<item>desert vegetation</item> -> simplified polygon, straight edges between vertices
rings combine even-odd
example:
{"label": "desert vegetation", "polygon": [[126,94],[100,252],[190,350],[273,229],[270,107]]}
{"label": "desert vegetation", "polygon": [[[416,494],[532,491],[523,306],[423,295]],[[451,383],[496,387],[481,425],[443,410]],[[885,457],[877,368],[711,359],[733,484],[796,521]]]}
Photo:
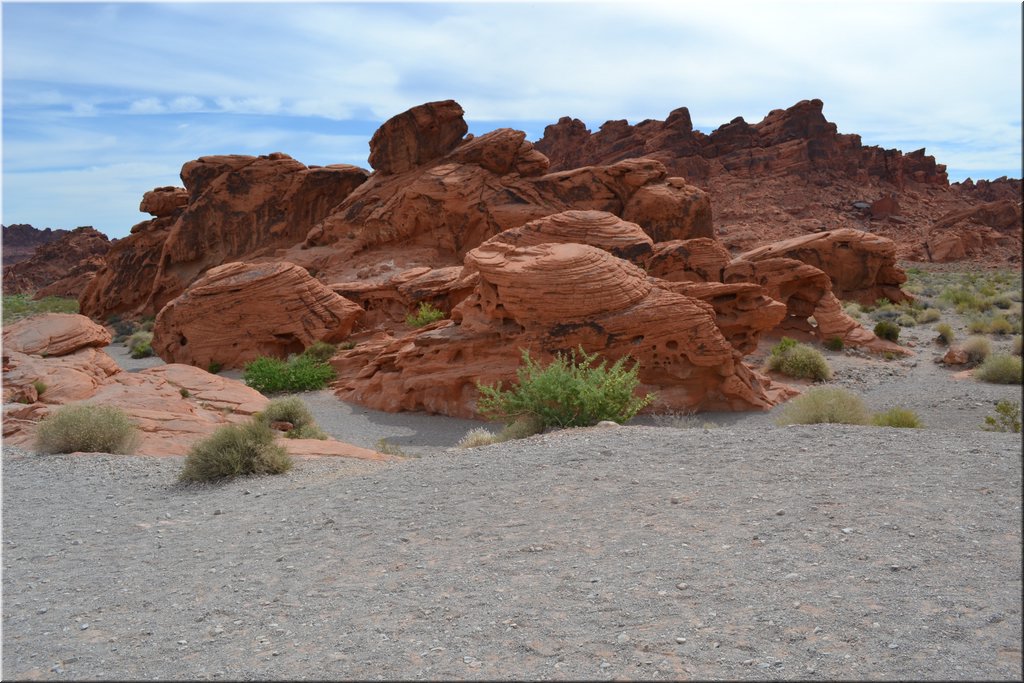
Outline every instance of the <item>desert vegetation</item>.
{"label": "desert vegetation", "polygon": [[287,397],[271,401],[258,415],[258,419],[269,426],[275,423],[286,423],[292,426],[284,435],[288,438],[300,438],[327,439],[327,435],[320,429],[305,403],[299,397]]}
{"label": "desert vegetation", "polygon": [[604,420],[619,422],[627,421],[654,399],[653,394],[637,398],[635,391],[639,383],[636,364],[627,369],[628,357],[621,358],[609,367],[606,360],[598,360],[597,354],[588,354],[580,347],[567,354],[559,354],[545,367],[532,358],[527,350],[522,350],[522,364],[517,372],[518,384],[508,390],[503,390],[500,384],[493,386],[477,385],[480,396],[477,403],[478,411],[489,418],[512,421],[525,416],[533,416],[544,427],[574,427],[589,426]]}
{"label": "desert vegetation", "polygon": [[293,460],[284,448],[275,442],[275,433],[267,423],[255,417],[246,423],[220,427],[209,437],[197,442],[190,448],[178,479],[183,482],[220,480],[242,475],[265,474],[278,474],[286,472],[292,468]]}
{"label": "desert vegetation", "polygon": [[1008,401],[1003,400],[996,403],[994,410],[995,414],[991,415],[985,417],[985,423],[983,427],[986,431],[994,431],[1020,433],[1022,428],[1021,421],[1021,404],[1016,402]]}
{"label": "desert vegetation", "polygon": [[2,298],[3,306],[2,320],[5,324],[36,315],[46,313],[79,313],[79,305],[76,299],[57,297],[45,297],[35,301],[30,294],[4,294]]}
{"label": "desert vegetation", "polygon": [[243,376],[245,384],[265,394],[311,391],[322,389],[335,377],[334,369],[322,358],[327,351],[322,347],[310,347],[307,351],[284,360],[267,356],[256,359],[245,366]]}
{"label": "desert vegetation", "polygon": [[131,453],[137,442],[137,427],[123,410],[111,406],[84,404],[67,404],[46,417],[39,423],[36,433],[36,448],[41,453],[101,452],[119,454]]}
{"label": "desert vegetation", "polygon": [[[832,378],[832,371],[823,355],[813,347],[800,343],[790,337],[784,337],[772,348],[768,361],[768,365],[771,370],[779,372],[790,377],[809,379],[816,381],[825,381]],[[840,339],[839,348],[843,347]]]}
{"label": "desert vegetation", "polygon": [[1002,384],[1022,384],[1022,357],[1007,353],[999,353],[988,356],[975,371],[974,376],[981,381]]}
{"label": "desert vegetation", "polygon": [[422,327],[437,321],[444,319],[446,313],[427,302],[421,302],[415,312],[408,315],[405,320],[406,324],[412,327],[417,328]]}

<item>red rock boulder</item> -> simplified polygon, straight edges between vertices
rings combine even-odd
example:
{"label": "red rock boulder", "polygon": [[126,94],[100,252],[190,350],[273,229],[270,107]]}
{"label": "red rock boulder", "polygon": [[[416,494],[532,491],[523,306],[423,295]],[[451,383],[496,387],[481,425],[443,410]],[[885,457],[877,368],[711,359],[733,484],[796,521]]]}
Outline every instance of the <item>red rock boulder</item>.
{"label": "red rock boulder", "polygon": [[87,347],[103,347],[111,343],[112,336],[109,331],[86,317],[78,314],[54,313],[47,313],[15,322],[3,328],[3,342],[4,352],[15,351],[26,354],[44,356],[62,356]]}
{"label": "red rock boulder", "polygon": [[91,227],[85,226],[62,234],[57,240],[38,246],[29,258],[4,268],[3,275],[3,290],[5,294],[24,293],[35,293],[38,297],[51,295],[77,298],[86,285],[102,267],[104,257],[111,247],[111,241],[103,234]]}
{"label": "red rock boulder", "polygon": [[161,310],[156,319],[152,346],[155,353],[168,362],[189,364],[205,368],[215,362],[225,368],[240,367],[261,356],[285,357],[292,353],[299,353],[316,341],[339,342],[347,337],[363,312],[359,306],[341,297],[312,277],[303,269],[284,261],[257,264],[231,263],[214,268]]}

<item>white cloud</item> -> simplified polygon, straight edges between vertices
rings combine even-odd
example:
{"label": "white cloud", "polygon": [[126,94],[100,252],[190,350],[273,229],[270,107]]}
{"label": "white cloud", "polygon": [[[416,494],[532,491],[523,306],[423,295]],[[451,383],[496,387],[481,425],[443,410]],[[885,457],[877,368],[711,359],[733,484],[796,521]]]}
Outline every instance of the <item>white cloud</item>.
{"label": "white cloud", "polygon": [[166,109],[162,102],[157,97],[149,97],[134,101],[129,105],[129,111],[134,114],[157,114],[164,113]]}

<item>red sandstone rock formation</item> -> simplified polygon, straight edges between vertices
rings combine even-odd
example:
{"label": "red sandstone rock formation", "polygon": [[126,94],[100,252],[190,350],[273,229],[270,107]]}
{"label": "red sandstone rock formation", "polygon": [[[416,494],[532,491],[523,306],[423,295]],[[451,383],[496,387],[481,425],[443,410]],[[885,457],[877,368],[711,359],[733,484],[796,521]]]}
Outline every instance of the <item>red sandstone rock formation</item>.
{"label": "red sandstone rock formation", "polygon": [[278,262],[256,264],[230,263],[212,269],[161,310],[156,319],[152,344],[155,353],[168,362],[196,365],[205,368],[214,362],[225,368],[240,367],[261,356],[285,357],[292,353],[299,353],[316,341],[339,342],[346,338],[364,311],[358,306],[338,295],[312,277],[303,269],[289,263]]}
{"label": "red sandstone rock formation", "polygon": [[[845,135],[823,117],[823,102],[809,99],[784,110],[771,111],[759,124],[749,124],[739,117],[708,134],[693,129],[689,112],[685,107],[671,112],[665,121],[647,120],[632,126],[625,121],[609,121],[592,134],[581,121],[564,117],[549,127],[534,147],[548,156],[554,171],[595,164],[609,164],[642,156],[660,161],[671,175],[680,175],[709,194],[715,207],[717,235],[733,254],[810,232],[841,228],[866,229],[894,240],[899,258],[929,260],[923,243],[932,238],[932,224],[949,212],[961,211],[985,202],[1008,200],[1019,207],[1023,198],[1021,180],[971,181],[949,186],[944,166],[920,150],[908,153],[863,145],[858,135]],[[992,263],[1020,263],[1021,231],[1020,222],[998,242],[988,239],[985,255],[966,246],[961,257],[955,248],[947,250],[947,258],[976,258]],[[870,209],[865,213],[851,207],[861,201]]]}
{"label": "red sandstone rock formation", "polygon": [[[142,455],[185,455],[193,442],[207,437],[220,426],[244,421],[265,407],[269,399],[242,383],[186,365],[172,364],[130,373],[121,371],[116,362],[96,345],[107,332],[81,315],[50,314],[20,321],[4,331],[3,366],[3,438],[9,443],[33,449],[37,424],[51,412],[68,403],[78,402],[119,407],[139,426],[140,438],[136,453]],[[374,451],[331,440],[281,438],[280,442],[292,455],[335,456],[375,459],[392,459]]]}
{"label": "red sandstone rock formation", "polygon": [[112,314],[126,312],[154,314],[209,268],[231,261],[246,260],[273,254],[277,249],[291,247],[302,240],[310,228],[368,177],[365,171],[353,166],[307,167],[285,154],[278,153],[257,157],[235,155],[204,157],[184,164],[181,174],[188,200],[183,204],[183,191],[176,188],[159,188],[146,194],[139,208],[154,214],[156,218],[133,226],[131,236],[118,242],[96,279],[80,297],[81,312],[95,318],[105,318]]}
{"label": "red sandstone rock formation", "polygon": [[94,275],[102,266],[104,257],[112,245],[106,236],[88,225],[63,234],[55,240],[37,247],[31,257],[4,268],[3,275],[3,291],[8,294],[30,292],[40,297],[50,295],[77,298]]}

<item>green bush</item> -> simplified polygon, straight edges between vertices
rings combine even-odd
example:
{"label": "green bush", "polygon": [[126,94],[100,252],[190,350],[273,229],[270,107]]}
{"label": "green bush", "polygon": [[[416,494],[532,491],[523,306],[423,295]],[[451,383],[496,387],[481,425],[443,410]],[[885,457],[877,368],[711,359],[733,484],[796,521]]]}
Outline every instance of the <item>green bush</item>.
{"label": "green bush", "polygon": [[305,403],[298,396],[272,400],[258,416],[260,420],[268,425],[274,422],[288,422],[294,427],[284,435],[289,438],[299,438],[328,439],[327,435],[319,428]]}
{"label": "green bush", "polygon": [[242,380],[249,386],[264,394],[283,392],[309,391],[323,389],[335,375],[333,368],[324,362],[320,362],[309,356],[303,354],[285,361],[277,358],[265,357],[258,358],[245,366]]}
{"label": "green bush", "polygon": [[337,349],[335,345],[322,341],[317,341],[303,351],[303,355],[321,363],[327,363],[335,353]]}
{"label": "green bush", "polygon": [[941,317],[941,311],[936,308],[928,308],[920,310],[916,317],[918,323],[924,324],[938,321]]}
{"label": "green bush", "polygon": [[986,320],[979,318],[974,318],[968,321],[967,328],[968,333],[973,334],[983,334],[987,332],[989,326]]}
{"label": "green bush", "polygon": [[406,324],[412,327],[419,328],[442,319],[445,317],[445,312],[437,308],[426,302],[420,302],[417,312],[408,314],[405,320]]}
{"label": "green bush", "polygon": [[215,361],[211,361],[207,367],[207,371],[211,374],[218,374],[222,370],[223,366],[221,362]]}
{"label": "green bush", "polygon": [[126,339],[125,344],[130,351],[131,357],[135,359],[150,357],[154,355],[151,345],[153,338],[153,332],[141,330],[135,332]]}
{"label": "green bush", "polygon": [[955,338],[955,334],[951,326],[947,323],[940,323],[934,328],[938,334],[936,341],[942,345],[949,346]]}
{"label": "green bush", "polygon": [[30,294],[3,294],[2,299],[2,323],[10,323],[23,318],[50,312],[65,313],[79,313],[79,307],[77,299],[58,297],[47,297],[37,300],[32,299]]}
{"label": "green bush", "polygon": [[134,351],[138,347],[143,344],[150,345],[153,339],[153,333],[148,331],[140,330],[130,335],[125,341],[125,345],[130,351]]}
{"label": "green bush", "polygon": [[621,422],[627,421],[653,400],[653,394],[637,398],[634,393],[638,385],[637,366],[626,370],[627,357],[620,358],[609,368],[605,359],[595,366],[597,354],[588,354],[580,347],[567,356],[560,354],[545,368],[531,358],[527,349],[522,352],[523,363],[517,372],[518,385],[508,391],[502,391],[500,383],[494,387],[477,384],[477,388],[481,395],[477,407],[480,413],[493,419],[515,419],[521,416],[535,416],[544,427],[576,427],[593,425],[602,420]]}
{"label": "green bush", "polygon": [[811,379],[815,381],[823,381],[831,378],[832,372],[825,359],[820,352],[810,346],[798,343],[790,338],[785,337],[772,348],[768,363],[770,369],[781,373],[790,377]]}
{"label": "green bush", "polygon": [[995,407],[995,416],[986,416],[983,429],[987,431],[994,431],[1020,433],[1022,428],[1021,419],[1021,404],[1004,400],[998,402]]}
{"label": "green bush", "polygon": [[1022,384],[1022,358],[1016,355],[1000,353],[987,357],[977,369],[973,375],[979,380],[992,383],[1007,384]]}
{"label": "green bush", "polygon": [[137,427],[123,411],[113,406],[82,404],[69,404],[49,415],[39,423],[36,434],[37,450],[42,453],[96,452],[121,454],[130,453],[137,445]]}
{"label": "green bush", "polygon": [[42,381],[37,379],[32,382],[33,387],[36,391],[37,396],[42,396],[49,386]]}
{"label": "green bush", "polygon": [[207,481],[249,474],[278,474],[290,470],[294,461],[284,448],[275,442],[273,429],[257,419],[244,424],[220,427],[209,437],[194,444],[186,457],[183,469],[179,475],[180,481]]}
{"label": "green bush", "polygon": [[986,337],[980,336],[971,336],[963,342],[962,349],[966,352],[968,363],[975,364],[980,363],[991,355],[991,343]]}
{"label": "green bush", "polygon": [[829,350],[834,351],[841,351],[845,348],[845,344],[842,338],[837,336],[835,336],[830,338],[824,342],[824,346]]}
{"label": "green bush", "polygon": [[919,418],[915,412],[908,409],[896,407],[880,413],[875,414],[872,418],[871,423],[876,426],[883,426],[899,428],[921,428],[922,425]]}
{"label": "green bush", "polygon": [[847,390],[835,387],[815,387],[789,402],[784,408],[777,421],[778,425],[833,423],[859,425],[867,425],[871,417],[859,396]]}
{"label": "green bush", "polygon": [[874,334],[879,338],[894,342],[898,342],[900,331],[900,326],[892,321],[886,320],[882,320],[875,325]]}
{"label": "green bush", "polygon": [[182,387],[178,390],[182,398],[188,398],[191,396],[190,391],[186,388]]}

